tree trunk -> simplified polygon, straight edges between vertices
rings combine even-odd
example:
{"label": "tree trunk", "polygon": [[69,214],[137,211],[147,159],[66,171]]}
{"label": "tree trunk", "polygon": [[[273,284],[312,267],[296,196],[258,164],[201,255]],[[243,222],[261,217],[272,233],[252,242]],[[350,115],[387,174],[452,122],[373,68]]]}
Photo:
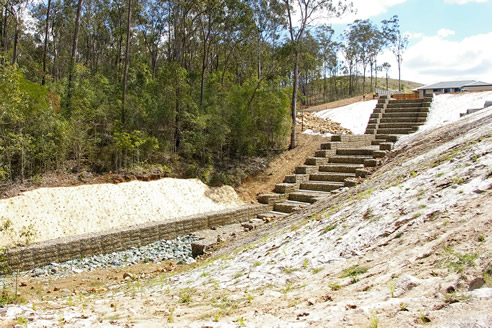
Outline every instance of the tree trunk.
{"label": "tree trunk", "polygon": [[12,64],[13,64],[17,63],[18,51],[19,30],[19,19],[16,15],[15,20],[15,25],[14,40],[13,53],[12,60]]}
{"label": "tree trunk", "polygon": [[49,17],[51,6],[51,0],[48,0],[47,12],[45,30],[44,48],[43,51],[43,70],[42,85],[45,85],[46,81],[46,67],[48,42],[49,22]]}
{"label": "tree trunk", "polygon": [[70,62],[68,82],[67,101],[67,112],[69,113],[71,109],[71,100],[73,92],[73,78],[75,67],[77,51],[78,43],[78,37],[80,29],[81,15],[83,0],[79,0],[78,3],[76,18],[75,25],[74,37],[73,41],[72,52]]}
{"label": "tree trunk", "polygon": [[291,106],[292,127],[291,136],[291,140],[290,144],[289,149],[293,149],[296,148],[296,113],[297,97],[298,87],[299,67],[300,53],[298,49],[296,49],[295,52],[295,58],[293,82],[293,90]]}
{"label": "tree trunk", "polygon": [[3,12],[3,26],[2,31],[3,51],[3,55],[2,64],[5,64],[6,56],[8,48],[7,32],[8,24],[8,14],[7,5],[5,5]]}
{"label": "tree trunk", "polygon": [[127,78],[129,59],[130,38],[131,26],[131,12],[132,8],[131,7],[132,3],[131,0],[128,0],[128,5],[127,28],[126,45],[125,52],[125,61],[123,81],[122,105],[121,119],[123,124],[125,123],[126,119],[126,110],[125,106],[126,102],[127,84]]}
{"label": "tree trunk", "polygon": [[398,54],[397,58],[398,62],[398,84],[400,93],[402,91],[401,84],[401,61],[400,57],[401,58],[399,54]]}

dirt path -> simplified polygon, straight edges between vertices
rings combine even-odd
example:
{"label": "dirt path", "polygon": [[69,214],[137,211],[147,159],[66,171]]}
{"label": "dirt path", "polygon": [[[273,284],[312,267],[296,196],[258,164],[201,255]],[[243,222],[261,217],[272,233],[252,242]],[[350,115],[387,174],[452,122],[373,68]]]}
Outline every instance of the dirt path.
{"label": "dirt path", "polygon": [[236,192],[243,201],[251,203],[256,202],[256,195],[263,193],[268,193],[273,191],[275,184],[283,182],[284,177],[289,174],[293,174],[295,167],[303,164],[306,158],[314,155],[315,151],[319,148],[321,143],[328,141],[328,139],[317,135],[299,134],[297,136],[298,145],[295,149],[286,151],[280,154],[273,159],[265,170],[258,174],[247,178],[241,185],[236,188]]}

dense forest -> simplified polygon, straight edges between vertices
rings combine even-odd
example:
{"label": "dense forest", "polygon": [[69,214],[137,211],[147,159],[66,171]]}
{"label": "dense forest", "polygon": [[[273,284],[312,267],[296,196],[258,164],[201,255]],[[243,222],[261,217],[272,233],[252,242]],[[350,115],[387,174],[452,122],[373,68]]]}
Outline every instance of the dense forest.
{"label": "dense forest", "polygon": [[[317,103],[373,91],[373,74],[389,69],[390,64],[379,65],[376,58],[386,48],[392,48],[398,67],[407,41],[400,33],[397,16],[377,25],[368,20],[354,21],[338,39],[329,25],[314,25],[315,13],[323,11],[325,17],[337,17],[353,10],[349,1],[313,0],[143,0],[46,0],[40,1],[0,0],[0,184],[26,180],[52,170],[89,171],[99,173],[124,170],[134,167],[159,167],[162,172],[179,171],[179,176],[198,177],[209,183],[229,182],[220,169],[288,146],[295,147],[292,119],[299,104],[313,103],[313,89]],[[372,80],[365,83],[369,71]]]}

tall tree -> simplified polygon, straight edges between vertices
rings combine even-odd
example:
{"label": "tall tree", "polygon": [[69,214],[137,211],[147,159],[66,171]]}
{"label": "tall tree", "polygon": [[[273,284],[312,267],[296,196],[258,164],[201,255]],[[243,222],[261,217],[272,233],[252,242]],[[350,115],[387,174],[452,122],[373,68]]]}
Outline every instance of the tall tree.
{"label": "tall tree", "polygon": [[322,61],[323,69],[323,101],[327,101],[328,86],[327,83],[327,73],[332,72],[333,66],[336,66],[333,61],[335,56],[336,58],[336,52],[338,47],[338,43],[332,40],[334,34],[334,30],[329,26],[323,25],[318,28],[316,32],[316,36],[320,45],[320,56]]}
{"label": "tall tree", "polygon": [[49,24],[49,18],[51,7],[51,0],[48,0],[46,16],[45,29],[43,55],[43,70],[42,85],[45,85],[46,81],[46,71],[47,63],[46,65],[47,59],[48,44]]}
{"label": "tall tree", "polygon": [[388,82],[388,78],[389,70],[391,69],[391,65],[387,62],[386,62],[382,64],[382,69],[385,71],[386,75],[386,90],[389,90]]}
{"label": "tall tree", "polygon": [[73,81],[75,69],[76,60],[78,45],[78,40],[80,28],[81,18],[82,12],[82,8],[84,0],[78,0],[77,11],[75,21],[75,26],[73,39],[72,50],[70,59],[69,70],[68,83],[67,98],[66,105],[67,115],[70,115],[72,98],[73,94]]}
{"label": "tall tree", "polygon": [[301,42],[305,34],[306,30],[313,22],[317,18],[316,13],[323,14],[324,18],[335,17],[339,17],[351,8],[351,3],[347,0],[343,0],[336,2],[332,0],[281,0],[285,3],[285,8],[288,21],[288,31],[291,45],[292,45],[294,57],[294,66],[292,72],[292,81],[293,86],[291,102],[291,110],[292,124],[291,139],[289,149],[296,148],[296,117],[297,97],[299,78],[299,64],[301,53]]}
{"label": "tall tree", "polygon": [[121,120],[123,124],[126,122],[126,106],[127,84],[128,69],[129,61],[130,46],[131,34],[130,36],[131,30],[131,24],[132,0],[128,0],[127,11],[128,9],[127,18],[126,43],[125,52],[125,57],[123,81],[122,101],[122,105]]}
{"label": "tall tree", "polygon": [[396,57],[397,61],[398,71],[399,91],[402,91],[401,82],[401,64],[403,60],[403,55],[408,45],[408,35],[404,34],[402,35],[400,31],[399,20],[398,16],[394,15],[391,19],[382,21],[383,26],[382,27],[383,33],[385,37],[388,41],[390,46],[393,53]]}

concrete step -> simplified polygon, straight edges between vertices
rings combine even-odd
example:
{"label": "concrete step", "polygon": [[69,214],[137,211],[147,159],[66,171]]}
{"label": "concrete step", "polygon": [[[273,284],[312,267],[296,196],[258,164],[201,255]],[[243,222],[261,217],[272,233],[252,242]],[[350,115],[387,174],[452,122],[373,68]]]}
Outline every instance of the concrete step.
{"label": "concrete step", "polygon": [[333,164],[328,164],[320,166],[319,169],[320,172],[330,172],[349,173],[355,173],[357,169],[363,169],[365,165],[361,164],[341,164],[331,163]]}
{"label": "concrete step", "polygon": [[277,203],[274,206],[274,211],[279,212],[287,213],[291,213],[298,210],[302,208],[310,205],[310,203],[303,202],[293,201],[288,200],[288,201]]}
{"label": "concrete step", "polygon": [[416,102],[395,102],[391,101],[387,104],[386,108],[388,109],[393,108],[405,108],[405,107],[409,108],[422,107],[423,102],[422,101]]}
{"label": "concrete step", "polygon": [[[422,124],[426,122],[427,117],[421,117],[417,116],[411,117],[404,117],[401,116],[397,117],[392,117],[384,118],[380,119],[378,123],[382,124],[385,123],[393,123],[396,121],[404,123],[406,122],[409,123],[420,123]],[[375,123],[370,123],[373,124]]]}
{"label": "concrete step", "polygon": [[337,163],[358,164],[364,164],[366,159],[372,159],[372,156],[358,155],[350,155],[352,156],[346,155],[337,155],[335,156],[330,158],[329,161],[331,163]]}
{"label": "concrete step", "polygon": [[379,145],[380,150],[385,151],[391,151],[393,147],[393,143],[385,142],[381,143]]}
{"label": "concrete step", "polygon": [[320,199],[320,198],[327,197],[331,195],[331,193],[327,192],[318,191],[306,190],[300,190],[289,194],[289,200],[303,202],[310,203],[314,203]]}
{"label": "concrete step", "polygon": [[379,125],[379,129],[394,128],[410,128],[417,127],[422,124],[419,124],[415,122],[410,123],[406,122],[395,122],[391,123],[380,123]]}
{"label": "concrete step", "polygon": [[304,165],[302,166],[297,166],[295,169],[295,174],[309,174],[314,173],[318,171],[318,166],[314,165]]}
{"label": "concrete step", "polygon": [[289,183],[298,184],[305,181],[309,180],[309,174],[294,174],[292,175],[286,175],[284,179],[283,183]]}
{"label": "concrete step", "polygon": [[283,194],[293,192],[297,190],[298,188],[297,184],[287,183],[279,183],[281,184],[276,184],[274,190],[275,193],[279,193]]}
{"label": "concrete step", "polygon": [[301,184],[300,189],[304,190],[321,191],[328,192],[344,187],[344,183],[342,182],[331,182],[313,181],[309,181],[311,182],[306,182]]}
{"label": "concrete step", "polygon": [[384,134],[395,134],[399,135],[404,134],[409,134],[413,133],[417,131],[417,128],[388,128],[384,129],[379,129],[378,128],[377,133]]}
{"label": "concrete step", "polygon": [[418,118],[420,117],[427,118],[428,114],[429,113],[423,112],[392,112],[390,113],[385,113],[382,118],[383,119],[389,119],[401,117],[410,118]]}
{"label": "concrete step", "polygon": [[315,153],[315,157],[328,158],[326,157],[334,156],[336,154],[336,150],[334,149],[332,150],[317,150]]}
{"label": "concrete step", "polygon": [[377,134],[376,133],[375,139],[378,140],[386,140],[388,142],[397,142],[398,138],[399,137],[395,135]]}
{"label": "concrete step", "polygon": [[374,139],[373,138],[372,136],[364,135],[334,135],[329,138],[332,142],[334,141],[346,143],[352,143],[361,144],[366,143],[370,144],[370,141]]}
{"label": "concrete step", "polygon": [[373,152],[379,148],[375,147],[365,148],[367,147],[363,148],[341,148],[337,149],[337,155],[357,155],[372,156]]}
{"label": "concrete step", "polygon": [[430,109],[426,108],[419,108],[409,107],[405,107],[403,108],[390,108],[386,109],[382,116],[387,115],[385,114],[396,113],[406,112],[411,113],[428,113]]}
{"label": "concrete step", "polygon": [[261,194],[257,196],[258,203],[272,205],[277,202],[283,201],[287,199],[287,195],[286,194],[274,193],[268,193],[264,194]]}
{"label": "concrete step", "polygon": [[322,150],[332,150],[337,149],[341,144],[342,146],[342,142],[338,142],[332,141],[331,142],[323,143],[321,143],[320,148]]}
{"label": "concrete step", "polygon": [[387,103],[395,104],[415,103],[421,103],[425,100],[423,98],[420,98],[416,99],[389,99],[389,102]]}
{"label": "concrete step", "polygon": [[311,174],[310,177],[310,181],[326,181],[343,182],[348,178],[356,177],[355,173],[330,172],[317,172],[319,173]]}
{"label": "concrete step", "polygon": [[305,162],[305,165],[313,165],[317,166],[325,164],[328,162],[328,158],[324,157],[308,157]]}

